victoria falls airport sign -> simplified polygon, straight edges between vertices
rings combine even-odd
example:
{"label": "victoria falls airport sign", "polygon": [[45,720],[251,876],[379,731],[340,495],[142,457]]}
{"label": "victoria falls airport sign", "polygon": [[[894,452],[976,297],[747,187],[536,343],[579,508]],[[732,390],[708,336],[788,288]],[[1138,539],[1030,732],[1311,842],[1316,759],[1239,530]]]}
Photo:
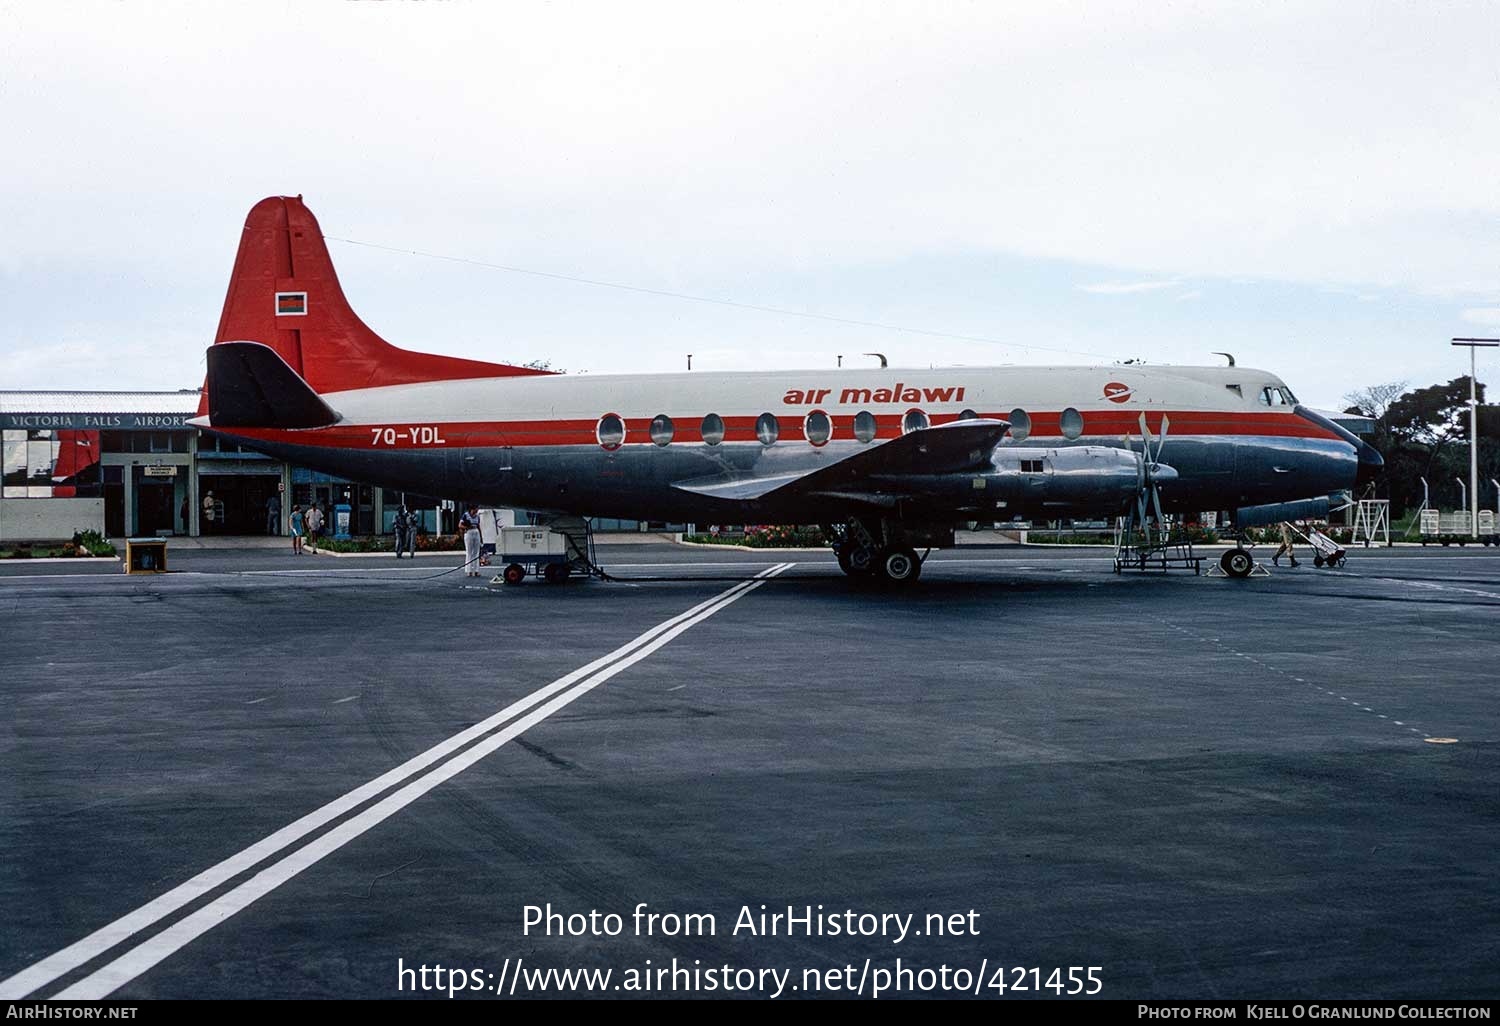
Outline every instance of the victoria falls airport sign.
{"label": "victoria falls airport sign", "polygon": [[159,430],[186,429],[190,414],[113,414],[85,413],[34,414],[0,413],[0,429],[6,429]]}

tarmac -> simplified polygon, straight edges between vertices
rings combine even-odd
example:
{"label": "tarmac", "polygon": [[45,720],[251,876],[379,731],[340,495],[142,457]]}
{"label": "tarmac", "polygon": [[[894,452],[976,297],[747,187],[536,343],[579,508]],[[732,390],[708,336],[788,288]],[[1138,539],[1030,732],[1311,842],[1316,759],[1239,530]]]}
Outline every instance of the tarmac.
{"label": "tarmac", "polygon": [[[691,548],[658,542],[609,545],[600,558],[617,580],[503,587],[460,575],[454,554],[333,560],[261,549],[170,546],[170,575],[122,575],[118,561],[0,565],[4,718],[0,738],[0,998],[436,998],[486,996],[876,996],[959,996],[1050,999],[1093,974],[1101,998],[1492,999],[1500,996],[1500,776],[1495,666],[1500,650],[1500,550],[1353,549],[1343,570],[1273,568],[1271,577],[1112,574],[1105,550],[1009,546],[935,552],[910,592],[851,586],[828,553]],[[612,974],[561,980],[547,969]]]}

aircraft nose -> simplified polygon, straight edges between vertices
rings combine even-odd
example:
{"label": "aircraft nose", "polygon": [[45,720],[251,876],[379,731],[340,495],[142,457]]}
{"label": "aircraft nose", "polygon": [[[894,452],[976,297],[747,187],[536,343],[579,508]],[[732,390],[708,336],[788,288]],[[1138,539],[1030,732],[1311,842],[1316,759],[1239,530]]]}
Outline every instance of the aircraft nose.
{"label": "aircraft nose", "polygon": [[1357,448],[1359,463],[1356,481],[1356,488],[1362,488],[1370,482],[1378,478],[1383,471],[1384,463],[1383,458],[1377,449],[1365,442],[1360,441]]}

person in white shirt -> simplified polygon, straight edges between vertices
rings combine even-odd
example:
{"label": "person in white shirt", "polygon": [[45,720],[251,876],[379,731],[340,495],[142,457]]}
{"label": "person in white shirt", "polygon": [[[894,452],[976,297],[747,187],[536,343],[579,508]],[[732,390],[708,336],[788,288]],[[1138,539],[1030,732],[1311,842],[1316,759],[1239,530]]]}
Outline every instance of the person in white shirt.
{"label": "person in white shirt", "polygon": [[479,515],[477,505],[471,503],[460,519],[459,527],[463,538],[466,558],[465,565],[465,575],[469,577],[481,577],[479,570],[481,549],[481,536],[479,526]]}

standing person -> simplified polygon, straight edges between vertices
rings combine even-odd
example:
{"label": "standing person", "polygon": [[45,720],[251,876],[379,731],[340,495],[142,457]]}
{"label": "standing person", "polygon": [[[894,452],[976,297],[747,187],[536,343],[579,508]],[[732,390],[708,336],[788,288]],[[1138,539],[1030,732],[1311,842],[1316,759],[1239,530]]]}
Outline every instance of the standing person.
{"label": "standing person", "polygon": [[466,577],[480,577],[478,569],[480,559],[481,539],[477,504],[470,503],[460,519],[459,527],[463,538],[466,558],[465,565]]}
{"label": "standing person", "polygon": [[293,504],[290,520],[290,526],[292,542],[292,550],[294,555],[302,555],[304,517],[299,504]]}
{"label": "standing person", "polygon": [[1300,564],[1295,557],[1293,534],[1290,526],[1286,521],[1279,524],[1281,543],[1273,558],[1273,565],[1279,566],[1279,559],[1283,553],[1290,555],[1290,565],[1295,568]]}
{"label": "standing person", "polygon": [[203,528],[203,533],[211,533],[215,525],[216,503],[213,496],[213,490],[208,490],[202,502],[203,517],[204,521]]}
{"label": "standing person", "polygon": [[416,530],[416,515],[403,504],[399,508],[396,521],[397,533],[397,555],[399,559],[403,548],[413,559],[415,555],[414,544]]}
{"label": "standing person", "polygon": [[272,494],[268,499],[266,504],[267,516],[267,534],[274,536],[280,534],[281,503],[278,495]]}
{"label": "standing person", "polygon": [[315,501],[309,509],[306,520],[310,549],[316,555],[320,533],[324,522],[323,513]]}
{"label": "standing person", "polygon": [[182,533],[185,537],[189,532],[190,505],[189,498],[185,495],[182,501],[179,512],[180,517],[182,524]]}

